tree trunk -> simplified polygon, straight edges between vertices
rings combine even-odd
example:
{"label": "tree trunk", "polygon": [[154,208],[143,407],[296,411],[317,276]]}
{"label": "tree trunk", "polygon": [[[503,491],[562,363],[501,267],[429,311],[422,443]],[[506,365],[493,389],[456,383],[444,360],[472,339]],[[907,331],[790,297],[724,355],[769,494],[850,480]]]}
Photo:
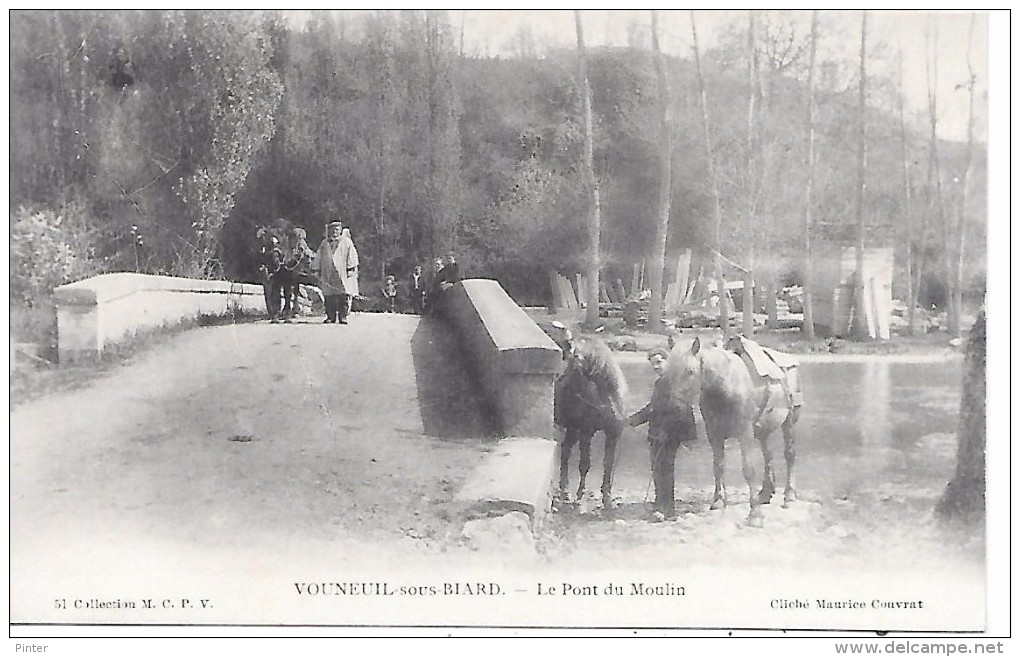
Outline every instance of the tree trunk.
{"label": "tree trunk", "polygon": [[904,116],[903,99],[903,51],[900,50],[900,87],[898,96],[900,108],[900,150],[903,163],[903,222],[906,235],[904,239],[907,247],[907,334],[914,336],[915,308],[916,303],[914,285],[914,218],[911,212],[910,152],[907,143],[907,122]]}
{"label": "tree trunk", "polygon": [[742,314],[743,318],[742,331],[745,336],[750,337],[754,334],[753,311],[754,301],[753,286],[755,249],[755,224],[757,187],[760,183],[760,177],[755,170],[755,125],[754,121],[756,92],[755,79],[757,71],[757,55],[754,11],[748,11],[748,104],[747,139],[745,161],[747,205],[745,244],[745,266],[747,270],[744,280],[742,304]]}
{"label": "tree trunk", "polygon": [[[945,272],[947,283],[950,276],[949,269],[951,259],[948,255],[947,246],[949,240],[945,207],[942,191],[941,160],[939,151],[937,131],[938,119],[937,101],[938,73],[938,26],[936,18],[936,27],[934,45],[932,49],[932,60],[931,73],[928,80],[930,137],[927,181],[928,181],[927,191],[930,210],[938,219],[943,231],[943,247]],[[920,265],[924,264],[924,253]],[[923,271],[919,271],[919,278],[923,275]]]}
{"label": "tree trunk", "polygon": [[971,330],[966,347],[958,435],[957,464],[953,480],[948,485],[936,509],[939,516],[944,519],[955,519],[973,522],[983,522],[985,507],[986,394],[986,326],[985,311],[981,310]]}
{"label": "tree trunk", "polygon": [[908,334],[915,335],[915,292],[913,284],[913,239],[911,206],[912,196],[909,159],[909,152],[905,127],[903,81],[903,59],[901,50],[899,56],[899,78],[898,101],[901,149],[901,156],[903,175],[903,221],[905,233],[904,241],[906,245],[906,290]]}
{"label": "tree trunk", "polygon": [[937,158],[937,136],[936,132],[937,114],[937,31],[935,55],[934,60],[929,60],[930,42],[930,29],[925,28],[927,97],[930,123],[930,135],[925,190],[925,211],[921,213],[919,232],[919,245],[912,285],[914,299],[910,304],[911,308],[919,304],[927,257],[929,215],[936,212],[938,201],[934,183]]}
{"label": "tree trunk", "polygon": [[859,100],[858,112],[859,130],[856,205],[857,232],[856,241],[856,259],[853,336],[858,340],[866,340],[869,336],[867,324],[864,316],[865,298],[864,253],[865,214],[864,209],[866,183],[865,179],[867,150],[866,109],[866,57],[867,11],[862,11],[860,54]]}
{"label": "tree trunk", "polygon": [[722,273],[721,252],[721,223],[722,219],[720,194],[716,172],[713,146],[711,137],[706,88],[701,63],[695,19],[693,9],[690,13],[693,42],[693,49],[701,99],[703,128],[709,177],[713,195],[714,224],[713,239],[713,277],[716,281],[719,298],[719,324],[724,336],[728,336],[730,332],[729,321],[729,312],[726,296],[725,282]]}
{"label": "tree trunk", "polygon": [[649,311],[646,329],[656,333],[662,330],[663,304],[663,275],[671,200],[671,141],[667,115],[668,101],[668,89],[664,62],[659,49],[657,12],[652,10],[652,44],[658,88],[657,110],[659,125],[659,153],[660,173],[657,204],[657,213],[658,221],[651,259],[650,283],[652,294],[649,304]]}
{"label": "tree trunk", "polygon": [[593,160],[593,146],[591,96],[587,71],[587,59],[580,10],[575,10],[575,19],[579,60],[582,107],[582,117],[584,136],[583,172],[584,184],[587,194],[589,222],[589,246],[587,270],[587,302],[586,323],[589,328],[595,328],[599,323],[599,291],[600,255],[599,251],[600,225],[600,206],[598,186],[594,175]]}
{"label": "tree trunk", "polygon": [[970,56],[973,35],[975,16],[972,14],[968,38],[968,48],[967,61],[969,76],[968,82],[969,90],[969,109],[965,173],[963,181],[957,221],[956,259],[952,289],[954,313],[954,321],[950,327],[954,337],[960,337],[962,332],[961,326],[963,277],[966,237],[966,221],[969,190],[972,172],[972,160],[974,117],[974,98],[975,76]]}
{"label": "tree trunk", "polygon": [[802,301],[803,307],[803,320],[802,329],[808,340],[815,340],[812,287],[814,277],[813,268],[811,229],[813,218],[813,199],[815,147],[815,115],[814,92],[814,78],[817,38],[818,13],[816,9],[812,15],[807,94],[807,124],[808,142],[806,167],[807,173],[805,196],[805,209],[803,231],[804,260],[803,291]]}
{"label": "tree trunk", "polygon": [[777,286],[775,281],[770,275],[767,281],[766,302],[767,322],[767,326],[771,329],[775,330],[779,328],[777,296]]}

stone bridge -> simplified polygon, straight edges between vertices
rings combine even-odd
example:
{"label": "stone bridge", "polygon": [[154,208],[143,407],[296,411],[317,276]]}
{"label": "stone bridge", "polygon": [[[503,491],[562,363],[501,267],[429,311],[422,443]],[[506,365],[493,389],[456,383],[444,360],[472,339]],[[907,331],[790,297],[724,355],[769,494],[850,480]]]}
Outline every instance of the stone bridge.
{"label": "stone bridge", "polygon": [[[118,572],[116,564],[177,563],[188,553],[216,563],[222,553],[256,545],[267,554],[287,552],[294,542],[358,559],[395,550],[445,549],[471,542],[460,532],[477,518],[519,517],[512,541],[527,541],[546,507],[555,449],[552,424],[552,382],[560,364],[560,350],[493,280],[465,280],[446,292],[442,317],[355,313],[348,325],[323,324],[320,317],[301,317],[289,325],[257,321],[219,322],[170,335],[83,387],[22,404],[11,412],[11,510],[12,618],[33,621],[52,620],[55,590],[37,594],[44,572],[56,582],[84,584],[89,572]],[[138,333],[209,315],[230,315],[264,309],[261,287],[117,273],[57,289],[61,361],[89,359]],[[94,584],[95,595],[124,595],[106,583]],[[112,579],[129,588],[125,570]]]}

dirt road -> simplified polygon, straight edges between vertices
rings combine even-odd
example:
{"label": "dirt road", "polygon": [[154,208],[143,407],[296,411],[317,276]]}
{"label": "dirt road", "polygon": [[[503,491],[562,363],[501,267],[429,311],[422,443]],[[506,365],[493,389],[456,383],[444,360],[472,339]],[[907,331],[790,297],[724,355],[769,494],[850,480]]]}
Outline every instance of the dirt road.
{"label": "dirt road", "polygon": [[[11,414],[11,620],[60,623],[441,624],[700,627],[813,627],[974,628],[983,621],[984,567],[923,520],[908,522],[888,497],[814,500],[789,509],[769,509],[765,530],[748,530],[742,503],[722,512],[707,511],[707,489],[680,477],[681,520],[652,526],[645,517],[647,447],[640,433],[629,432],[624,445],[618,486],[622,508],[609,517],[570,511],[551,516],[534,550],[512,533],[492,537],[492,550],[475,550],[464,538],[451,499],[495,440],[486,426],[479,397],[457,356],[456,339],[442,326],[408,316],[357,315],[347,327],[308,321],[287,325],[261,323],[202,328],[177,335],[78,391],[53,394],[15,408]],[[898,601],[925,598],[924,614],[906,609],[791,614],[772,600],[831,598]],[[393,597],[308,595],[344,582],[385,584]],[[444,587],[482,581],[499,585],[497,596],[444,595]],[[680,457],[684,467],[707,462],[703,447]],[[639,584],[667,594],[631,595]],[[596,449],[593,482],[602,475]],[[551,585],[562,597],[543,595]]]}
{"label": "dirt road", "polygon": [[408,316],[356,315],[349,325],[324,325],[310,319],[291,324],[258,323],[197,329],[177,336],[83,390],[54,395],[17,407],[11,414],[11,505],[13,581],[31,589],[39,571],[18,565],[30,561],[52,575],[88,568],[88,550],[70,549],[77,542],[117,545],[204,546],[224,554],[237,547],[320,542],[331,550],[377,553],[380,548],[411,553],[444,542],[452,526],[443,508],[492,441],[477,399],[443,328]]}

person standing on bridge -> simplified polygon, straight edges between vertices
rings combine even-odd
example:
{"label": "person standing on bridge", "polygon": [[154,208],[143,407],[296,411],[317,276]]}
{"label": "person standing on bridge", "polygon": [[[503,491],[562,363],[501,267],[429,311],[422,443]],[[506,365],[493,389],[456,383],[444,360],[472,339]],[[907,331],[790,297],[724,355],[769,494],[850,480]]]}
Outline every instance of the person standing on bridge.
{"label": "person standing on bridge", "polygon": [[334,221],[327,225],[325,238],[317,251],[317,258],[320,287],[323,294],[326,311],[326,323],[334,323],[347,324],[347,316],[349,308],[348,299],[351,294],[357,294],[357,283],[358,255],[352,240],[343,234],[343,225],[341,221]]}
{"label": "person standing on bridge", "polygon": [[422,269],[420,265],[414,267],[409,283],[411,310],[415,315],[421,315],[425,309],[426,284]]}

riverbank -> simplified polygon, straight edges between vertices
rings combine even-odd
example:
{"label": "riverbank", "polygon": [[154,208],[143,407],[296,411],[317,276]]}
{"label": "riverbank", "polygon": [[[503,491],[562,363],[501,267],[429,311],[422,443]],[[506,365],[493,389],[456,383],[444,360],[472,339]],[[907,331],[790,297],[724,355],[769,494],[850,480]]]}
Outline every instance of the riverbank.
{"label": "riverbank", "polygon": [[[838,338],[808,340],[798,329],[784,329],[776,330],[762,329],[752,337],[763,346],[820,360],[869,360],[878,356],[898,362],[919,362],[940,360],[960,356],[967,332],[961,340],[953,340],[948,333],[935,333],[916,336],[895,335],[887,340],[854,341]],[[644,353],[653,348],[667,346],[668,336],[626,327],[621,319],[602,319],[603,324],[599,330],[592,331],[582,327],[582,319],[574,313],[550,313],[544,308],[527,308],[528,312],[539,325],[548,330],[554,321],[560,322],[571,329],[574,335],[599,337],[620,355],[630,352]],[[715,341],[721,338],[720,330],[714,328],[696,329],[689,328],[676,331],[673,335],[679,340],[689,340],[695,337]]]}

